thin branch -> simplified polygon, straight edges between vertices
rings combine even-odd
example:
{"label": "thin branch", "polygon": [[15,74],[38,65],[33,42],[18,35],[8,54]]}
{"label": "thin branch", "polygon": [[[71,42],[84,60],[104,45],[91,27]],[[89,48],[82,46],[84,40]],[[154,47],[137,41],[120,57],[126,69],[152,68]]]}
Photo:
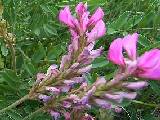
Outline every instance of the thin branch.
{"label": "thin branch", "polygon": [[15,107],[23,102],[29,98],[27,94],[26,96],[23,97],[12,104],[5,108],[1,110],[0,109],[0,113],[2,113]]}
{"label": "thin branch", "polygon": [[11,60],[13,70],[16,71],[16,53],[13,43],[12,43],[14,38],[9,36],[8,35],[7,33],[5,36],[4,34],[4,38],[6,41],[10,50],[12,59]]}
{"label": "thin branch", "polygon": [[35,115],[40,112],[44,111],[45,107],[41,107],[43,108],[40,108],[27,116],[21,120],[29,120],[30,119]]}
{"label": "thin branch", "polygon": [[133,103],[144,105],[152,107],[159,108],[160,106],[160,105],[148,103],[141,102],[143,101],[132,100]]}

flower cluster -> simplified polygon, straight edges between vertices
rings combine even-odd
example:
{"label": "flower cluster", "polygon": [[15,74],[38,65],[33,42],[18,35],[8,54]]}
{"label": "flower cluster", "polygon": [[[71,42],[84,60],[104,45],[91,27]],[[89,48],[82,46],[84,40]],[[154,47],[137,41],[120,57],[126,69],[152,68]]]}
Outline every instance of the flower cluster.
{"label": "flower cluster", "polygon": [[[95,42],[101,37],[105,35],[106,29],[105,24],[102,19],[103,19],[104,14],[101,8],[98,8],[91,16],[90,14],[87,10],[87,5],[82,3],[79,3],[76,7],[77,18],[73,16],[72,16],[70,11],[69,6],[67,6],[62,10],[60,11],[59,16],[59,20],[63,23],[68,27],[71,34],[71,43],[68,47],[68,53],[62,57],[61,63],[59,69],[57,65],[51,65],[48,69],[46,74],[42,73],[38,73],[37,76],[37,83],[39,87],[35,87],[39,89],[38,90],[34,88],[31,92],[30,91],[32,97],[34,92],[36,92],[38,99],[43,100],[44,104],[49,106],[48,110],[55,119],[59,117],[61,113],[63,113],[65,117],[66,116],[70,116],[68,112],[64,112],[60,112],[56,109],[57,107],[52,104],[52,101],[56,100],[56,98],[62,99],[61,98],[57,96],[68,93],[68,94],[63,100],[59,101],[63,109],[68,107],[68,109],[73,108],[72,111],[84,108],[86,107],[89,99],[89,96],[93,96],[92,95],[95,89],[95,87],[92,88],[92,89],[85,93],[85,89],[86,89],[88,84],[87,83],[84,77],[85,73],[90,71],[92,67],[91,63],[92,63],[93,60],[101,55],[103,50],[103,47],[97,48],[99,49],[94,50]],[[80,90],[83,90],[81,98],[79,95],[71,94]],[[56,85],[52,82],[59,82]],[[77,90],[76,86],[79,86]],[[88,117],[90,117],[89,114]],[[84,118],[86,117],[85,115]]]}
{"label": "flower cluster", "polygon": [[[130,76],[157,80],[160,79],[160,60],[159,62],[160,54],[160,49],[154,49],[150,51],[145,53],[140,57],[137,56],[136,49],[138,38],[138,34],[136,33],[127,35],[123,38],[119,38],[113,41],[110,46],[108,53],[107,59],[115,64],[119,65],[119,69],[117,73],[113,79],[108,81],[103,77],[97,78],[96,82],[91,85],[88,84],[84,77],[85,73],[90,71],[92,67],[91,64],[93,60],[101,55],[104,47],[94,50],[95,41],[104,35],[106,31],[105,25],[102,19],[104,14],[101,8],[98,8],[92,16],[87,10],[87,4],[79,3],[76,7],[76,13],[77,17],[71,15],[69,7],[67,5],[59,14],[59,20],[68,27],[71,34],[71,43],[68,47],[68,53],[62,57],[61,63],[59,69],[57,65],[51,65],[48,70],[46,74],[42,73],[37,74],[37,82],[40,86],[36,92],[38,99],[42,100],[48,111],[54,119],[59,119],[62,113],[66,120],[70,120],[75,112],[82,111],[86,109],[90,109],[92,107],[97,106],[103,109],[111,109],[117,112],[121,112],[121,104],[125,98],[129,100],[135,99],[137,95],[136,91],[145,87],[149,85],[147,81],[127,81],[127,78]],[[84,112],[85,113],[75,119],[94,119],[93,117]],[[127,55],[127,57],[124,57],[123,53]]]}
{"label": "flower cluster", "polygon": [[[138,57],[137,53],[137,49],[138,33],[129,34],[123,38],[118,38],[112,42],[109,48],[107,59],[120,67],[114,77],[110,80],[106,80],[105,77],[99,77],[91,86],[85,78],[85,73],[90,72],[92,66],[91,62],[101,55],[103,51],[103,46],[97,49],[93,49],[97,40],[101,37],[105,35],[106,29],[105,24],[103,20],[104,14],[103,10],[99,7],[91,16],[87,8],[87,4],[79,3],[76,7],[75,11],[76,13],[76,17],[71,14],[69,6],[66,6],[59,14],[59,20],[68,27],[71,35],[71,41],[69,45],[67,54],[63,56],[61,61],[60,66],[54,64],[49,67],[46,74],[42,73],[38,73],[36,81],[26,98],[33,99],[38,99],[44,103],[43,111],[49,112],[55,120],[59,119],[62,114],[66,120],[76,119],[87,120],[94,120],[93,117],[86,113],[86,109],[89,109],[95,106],[105,109],[113,110],[116,112],[121,112],[121,104],[124,99],[131,100],[135,99],[137,95],[137,90],[141,89],[149,85],[148,84],[147,79],[160,80],[160,49],[154,49],[144,53],[142,56]],[[142,78],[141,82],[137,78],[137,80],[128,79],[128,77],[133,77]],[[7,110],[5,109],[0,112]]]}

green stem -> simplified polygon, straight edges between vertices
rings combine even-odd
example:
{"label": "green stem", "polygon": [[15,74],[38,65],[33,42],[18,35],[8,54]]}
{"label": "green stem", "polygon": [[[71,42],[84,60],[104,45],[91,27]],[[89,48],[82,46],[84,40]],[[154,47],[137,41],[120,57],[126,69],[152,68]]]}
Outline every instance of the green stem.
{"label": "green stem", "polygon": [[14,38],[13,37],[11,38],[7,35],[9,34],[4,34],[6,35],[3,35],[5,40],[6,40],[7,43],[9,48],[10,48],[11,56],[12,57],[11,61],[12,65],[12,69],[16,72],[16,53],[13,43],[12,43]]}
{"label": "green stem", "polygon": [[2,113],[15,107],[23,102],[28,99],[28,95],[27,95],[23,97],[12,104],[5,108],[1,110],[0,109],[0,113]]}
{"label": "green stem", "polygon": [[131,101],[134,103],[144,105],[157,108],[158,107],[160,107],[159,105],[149,103],[145,103],[141,101],[133,100]]}
{"label": "green stem", "polygon": [[45,107],[41,107],[43,108],[40,108],[34,112],[30,114],[21,120],[27,120],[31,118],[38,113],[44,111]]}

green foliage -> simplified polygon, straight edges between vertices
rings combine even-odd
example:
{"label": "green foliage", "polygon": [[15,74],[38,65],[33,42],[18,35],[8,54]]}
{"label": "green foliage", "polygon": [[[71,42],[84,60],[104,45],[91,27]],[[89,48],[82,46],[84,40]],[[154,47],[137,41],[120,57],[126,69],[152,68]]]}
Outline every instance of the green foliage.
{"label": "green foliage", "polygon": [[[2,39],[0,39],[0,43],[1,47],[0,51],[0,108],[3,108],[17,100],[23,96],[26,95],[35,80],[37,73],[46,71],[47,67],[52,64],[59,64],[62,55],[66,53],[66,47],[70,38],[69,34],[66,28],[59,23],[57,15],[59,10],[65,5],[69,5],[73,8],[80,0],[30,0],[32,1],[24,0],[3,0],[4,9],[3,18],[7,20],[10,26],[8,30],[16,36],[16,43],[15,47],[16,51],[16,71],[11,70],[11,59],[10,48],[7,48]],[[86,77],[90,83],[94,82],[98,76],[103,75],[109,80],[114,74],[115,67],[106,60],[106,54],[108,47],[112,40],[118,36],[120,37],[128,33],[137,32],[141,34],[139,44],[139,54],[154,47],[160,47],[160,0],[81,0],[84,2],[88,2],[89,7],[92,11],[100,5],[105,11],[105,17],[104,17],[108,31],[104,38],[103,38],[97,42],[97,47],[103,45],[105,48],[105,53],[102,57],[98,58],[92,63],[93,67],[92,73],[86,76]],[[148,89],[140,92],[140,97],[138,100],[144,101],[137,103],[132,102],[128,103],[124,103],[124,110],[121,114],[111,113],[114,114],[110,119],[125,120],[141,120],[139,119],[148,120],[158,120],[160,115],[156,112],[158,108],[149,106],[148,104],[154,104],[158,106],[160,99],[159,93],[160,89],[158,84],[152,81]],[[42,105],[34,101],[26,101],[25,103],[21,104],[14,109],[0,116],[0,120],[23,120],[24,117],[30,114],[40,107]],[[101,120],[107,117],[106,111],[101,111],[94,109],[89,111]],[[50,120],[51,118],[46,114],[36,114],[31,120]],[[151,96],[157,96],[153,99]]]}

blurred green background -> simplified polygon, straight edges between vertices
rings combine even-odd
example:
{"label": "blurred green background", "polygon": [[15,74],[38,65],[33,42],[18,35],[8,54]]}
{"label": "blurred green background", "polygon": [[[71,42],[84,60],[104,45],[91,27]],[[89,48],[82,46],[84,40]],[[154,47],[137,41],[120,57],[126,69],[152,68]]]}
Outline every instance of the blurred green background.
{"label": "blurred green background", "polygon": [[[66,27],[59,22],[57,17],[60,9],[67,5],[71,7],[73,14],[75,13],[74,8],[77,3],[78,5],[79,0],[3,0],[4,9],[3,18],[8,21],[9,25],[8,31],[14,34],[16,38],[16,43],[15,47],[16,51],[16,58],[17,60],[16,65],[17,71],[13,71],[11,68],[11,57],[9,48],[5,45],[3,38],[0,38],[0,108],[3,108],[17,100],[23,96],[26,95],[35,80],[36,74],[39,72],[45,72],[51,64],[59,64],[62,55],[66,53],[66,47],[69,43],[70,37],[69,33]],[[109,79],[113,76],[116,66],[106,61],[106,55],[109,45],[115,38],[124,36],[129,33],[138,32],[140,35],[138,46],[139,55],[143,53],[147,50],[160,47],[160,0],[84,0],[80,2],[87,2],[89,10],[92,14],[97,7],[102,7],[105,13],[104,21],[105,21],[107,28],[107,32],[105,36],[97,42],[96,47],[102,46],[106,48],[104,54],[93,62],[93,70],[88,76],[90,82],[92,83],[96,77],[102,75]],[[160,120],[160,83],[156,81],[151,81],[147,89],[140,91],[137,101],[127,102],[123,103],[124,109],[122,113],[114,113],[109,111],[94,109],[87,111],[91,114],[96,117],[97,120]],[[18,106],[14,109],[8,111],[0,116],[0,120],[23,120],[24,117],[29,115],[43,105],[34,101],[26,101]],[[49,115],[40,113],[32,117],[32,120],[50,120]]]}

